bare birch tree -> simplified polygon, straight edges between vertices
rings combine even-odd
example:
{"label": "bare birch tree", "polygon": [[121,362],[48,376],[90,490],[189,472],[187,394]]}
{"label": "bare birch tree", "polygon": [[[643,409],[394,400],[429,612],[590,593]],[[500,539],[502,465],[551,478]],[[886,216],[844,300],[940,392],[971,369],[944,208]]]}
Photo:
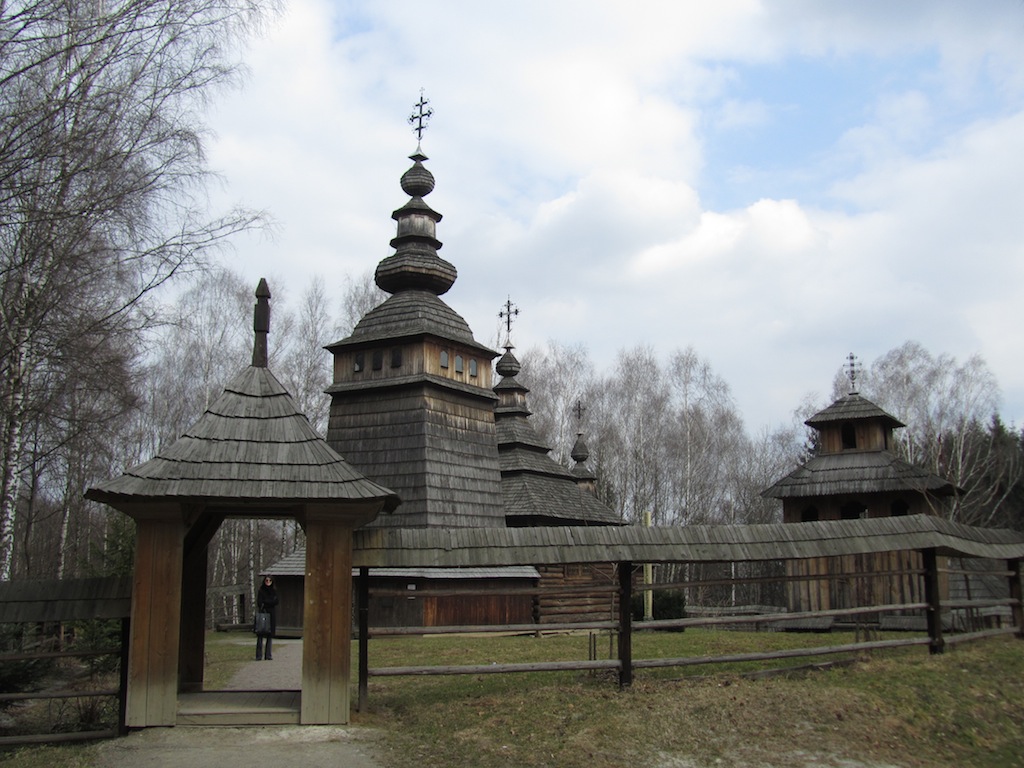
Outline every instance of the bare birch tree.
{"label": "bare birch tree", "polygon": [[20,487],[26,467],[26,424],[47,402],[41,382],[48,377],[74,377],[61,355],[71,349],[86,358],[108,347],[130,350],[153,318],[150,296],[167,281],[201,263],[203,255],[237,231],[253,225],[257,217],[243,211],[207,217],[202,185],[208,174],[204,164],[201,110],[211,91],[236,79],[231,50],[263,16],[266,6],[258,0],[135,0],[126,3],[90,0],[11,0],[0,4],[0,417],[0,579],[11,578]]}
{"label": "bare birch tree", "polygon": [[531,421],[537,434],[551,447],[552,459],[568,467],[572,448],[582,421],[590,411],[590,391],[594,385],[594,368],[587,351],[582,345],[565,345],[553,340],[544,348],[531,348],[521,358],[522,370],[516,378],[530,389],[528,405],[532,413]]}

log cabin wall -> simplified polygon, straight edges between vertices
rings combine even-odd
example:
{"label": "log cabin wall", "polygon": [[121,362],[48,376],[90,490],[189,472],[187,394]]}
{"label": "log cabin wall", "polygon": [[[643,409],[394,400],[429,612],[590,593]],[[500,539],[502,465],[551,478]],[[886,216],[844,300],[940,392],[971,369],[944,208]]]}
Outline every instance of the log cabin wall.
{"label": "log cabin wall", "polygon": [[[616,583],[616,572],[613,564],[567,564],[563,565],[544,565],[537,568],[541,575],[540,588],[549,590],[546,595],[543,591],[537,599],[536,621],[541,624],[551,624],[614,620],[618,614],[618,595],[608,592],[607,588]],[[559,588],[585,588],[590,586],[596,587],[593,593],[559,594]]]}
{"label": "log cabin wall", "polygon": [[[799,579],[789,584],[787,590],[788,609],[792,611],[827,610],[901,602],[919,602],[925,599],[921,578],[909,571],[920,571],[924,564],[917,552],[894,552],[888,553],[788,561],[786,567],[788,576]],[[927,514],[933,512],[925,495],[905,492],[784,500],[784,523],[852,519],[846,515],[856,508],[864,509],[860,519],[872,519],[913,514]],[[939,583],[943,600],[949,594],[944,577]],[[858,576],[867,573],[878,573],[873,577]],[[895,515],[894,509],[903,510]]]}

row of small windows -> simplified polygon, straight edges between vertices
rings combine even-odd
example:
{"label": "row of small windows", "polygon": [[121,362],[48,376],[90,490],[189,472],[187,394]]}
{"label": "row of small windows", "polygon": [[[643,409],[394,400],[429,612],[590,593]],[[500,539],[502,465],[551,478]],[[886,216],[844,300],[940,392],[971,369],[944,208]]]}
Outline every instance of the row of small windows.
{"label": "row of small windows", "polygon": [[[385,357],[384,350],[374,350],[371,354],[371,367],[375,372],[383,369]],[[403,359],[402,348],[397,347],[390,350],[390,368],[401,368]],[[357,352],[354,357],[353,371],[357,373],[361,372],[366,368],[365,352]],[[454,355],[454,372],[463,373],[465,369],[464,359],[462,355]],[[440,367],[447,370],[450,366],[450,357],[448,351],[444,350],[440,352]],[[475,378],[478,374],[478,361],[471,357],[468,362],[469,375]]]}
{"label": "row of small windows", "polygon": [[[456,373],[464,373],[464,361],[462,355],[454,355],[454,369]],[[447,370],[450,366],[450,358],[449,353],[445,350],[440,351],[440,367]],[[470,376],[475,378],[478,374],[478,360],[470,358],[468,366]]]}
{"label": "row of small windows", "polygon": [[[382,370],[384,365],[385,355],[384,350],[374,350],[371,355],[371,364],[372,370],[377,371]],[[398,368],[402,366],[403,355],[402,354],[402,348],[397,347],[390,350],[389,356],[391,368]],[[353,369],[355,373],[362,372],[365,368],[365,353],[361,352],[355,353]]]}
{"label": "row of small windows", "polygon": [[[859,502],[843,505],[840,509],[840,519],[846,520],[867,518],[867,508]],[[908,515],[910,508],[906,501],[897,498],[890,505],[890,515],[895,517]],[[801,510],[801,522],[815,522],[821,518],[817,507],[811,506]]]}

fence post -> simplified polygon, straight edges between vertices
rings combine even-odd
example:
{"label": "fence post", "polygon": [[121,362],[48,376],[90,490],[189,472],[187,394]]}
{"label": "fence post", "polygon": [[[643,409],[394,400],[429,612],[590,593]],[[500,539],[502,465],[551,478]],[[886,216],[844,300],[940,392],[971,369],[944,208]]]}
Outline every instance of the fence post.
{"label": "fence post", "polygon": [[365,713],[368,701],[368,671],[369,585],[369,568],[360,566],[357,589],[358,633],[358,695],[357,710]]}
{"label": "fence post", "polygon": [[924,586],[925,600],[928,605],[926,612],[927,630],[930,638],[929,649],[929,654],[941,654],[944,650],[944,642],[942,634],[941,598],[939,585],[938,562],[937,552],[935,548],[922,549],[924,572]]}
{"label": "fence post", "polygon": [[631,685],[633,675],[631,645],[632,591],[632,561],[618,562],[619,588],[619,622],[618,653],[620,665],[619,678],[620,689]]}
{"label": "fence post", "polygon": [[1012,617],[1018,639],[1024,639],[1024,590],[1021,579],[1021,559],[1007,560],[1007,566],[1011,574],[1009,578],[1009,594],[1014,603],[1011,607]]}

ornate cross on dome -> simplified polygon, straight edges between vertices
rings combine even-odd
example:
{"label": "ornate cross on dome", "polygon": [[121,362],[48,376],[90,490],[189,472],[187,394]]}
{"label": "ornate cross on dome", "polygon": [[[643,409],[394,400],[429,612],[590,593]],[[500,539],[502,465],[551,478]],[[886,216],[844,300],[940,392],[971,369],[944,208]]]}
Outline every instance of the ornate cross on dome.
{"label": "ornate cross on dome", "polygon": [[513,316],[517,316],[519,313],[519,309],[511,301],[509,296],[503,310],[498,312],[498,316],[500,319],[504,319],[506,327],[506,344],[509,344]]}
{"label": "ornate cross on dome", "polygon": [[408,118],[408,123],[413,126],[413,132],[416,133],[418,142],[422,141],[422,136],[434,111],[429,106],[429,100],[425,99],[423,89],[421,88],[419,101],[414,106],[415,109]]}
{"label": "ornate cross on dome", "polygon": [[858,358],[852,352],[847,356],[846,371],[846,375],[850,382],[850,393],[852,394],[857,392],[856,380],[858,375],[862,368],[861,364]]}
{"label": "ornate cross on dome", "polygon": [[573,411],[576,417],[578,425],[582,422],[583,415],[587,408],[582,405],[582,400],[578,398],[577,403],[573,407]]}

